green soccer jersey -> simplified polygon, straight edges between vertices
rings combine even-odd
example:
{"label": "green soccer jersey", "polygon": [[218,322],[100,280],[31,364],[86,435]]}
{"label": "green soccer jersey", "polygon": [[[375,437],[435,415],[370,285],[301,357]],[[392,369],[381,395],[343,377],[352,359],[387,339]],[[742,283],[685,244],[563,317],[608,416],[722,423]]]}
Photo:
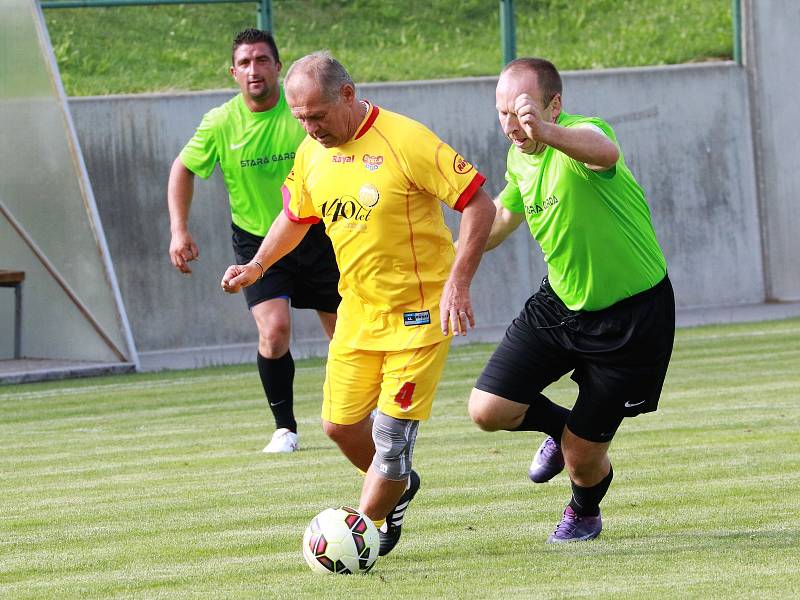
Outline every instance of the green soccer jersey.
{"label": "green soccer jersey", "polygon": [[[508,152],[506,179],[508,183],[500,195],[501,204],[512,212],[524,212],[530,231],[543,250],[550,285],[567,307],[573,310],[599,310],[654,286],[666,276],[666,261],[656,239],[644,193],[625,164],[622,154],[614,167],[604,172],[596,172],[549,146],[539,155],[522,154],[513,145]],[[600,119],[562,113],[557,120],[558,125],[569,127],[590,124],[597,127],[617,144],[612,127]]]}
{"label": "green soccer jersey", "polygon": [[203,178],[208,178],[219,163],[229,195],[233,223],[248,232],[263,237],[282,208],[281,185],[292,168],[297,147],[305,136],[303,128],[292,116],[281,88],[280,100],[272,109],[261,112],[253,112],[248,109],[241,94],[206,114],[194,135],[180,153],[181,162],[191,171]]}

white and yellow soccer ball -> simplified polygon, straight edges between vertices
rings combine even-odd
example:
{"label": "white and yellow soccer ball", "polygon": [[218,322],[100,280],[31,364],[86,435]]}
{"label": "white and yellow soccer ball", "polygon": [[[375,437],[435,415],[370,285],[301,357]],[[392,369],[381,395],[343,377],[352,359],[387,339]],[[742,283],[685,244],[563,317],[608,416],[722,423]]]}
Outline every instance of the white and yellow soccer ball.
{"label": "white and yellow soccer ball", "polygon": [[380,542],[379,533],[373,522],[365,515],[354,509],[345,506],[338,508],[328,508],[314,517],[306,529],[303,538],[303,556],[312,571],[322,574],[343,574],[366,573],[373,567],[378,557]]}

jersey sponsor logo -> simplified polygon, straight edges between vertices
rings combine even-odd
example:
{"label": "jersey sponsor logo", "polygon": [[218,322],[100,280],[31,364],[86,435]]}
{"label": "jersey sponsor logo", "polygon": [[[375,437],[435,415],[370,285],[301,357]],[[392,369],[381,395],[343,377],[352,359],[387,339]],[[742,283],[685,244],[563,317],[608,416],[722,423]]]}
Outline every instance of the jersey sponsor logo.
{"label": "jersey sponsor logo", "polygon": [[405,326],[415,326],[431,324],[430,313],[429,309],[424,311],[408,312],[403,313],[403,321]]}
{"label": "jersey sponsor logo", "polygon": [[344,196],[322,203],[321,210],[323,218],[331,217],[331,224],[341,219],[356,221],[368,221],[371,212],[371,208],[362,206],[360,202],[351,196]]}
{"label": "jersey sponsor logo", "polygon": [[355,155],[344,155],[340,153],[332,156],[332,163],[338,164],[342,164],[353,163],[355,159]]}
{"label": "jersey sponsor logo", "polygon": [[240,160],[240,164],[241,168],[255,167],[285,160],[293,160],[295,157],[295,152],[288,152],[280,154],[274,154],[270,156],[264,156],[253,159],[248,159]]}
{"label": "jersey sponsor logo", "polygon": [[367,169],[372,172],[374,172],[383,164],[384,160],[383,156],[379,155],[375,156],[364,154],[362,158],[362,161]]}
{"label": "jersey sponsor logo", "polygon": [[538,214],[543,212],[550,207],[555,205],[559,202],[558,198],[554,195],[547,197],[541,204],[536,203],[526,206],[526,213],[530,215],[533,214]]}
{"label": "jersey sponsor logo", "polygon": [[408,410],[412,403],[412,399],[415,388],[415,383],[409,382],[405,382],[396,395],[394,401],[399,405],[402,410]]}
{"label": "jersey sponsor logo", "polygon": [[246,144],[247,144],[248,140],[245,140],[237,144],[231,143],[230,145],[230,149],[232,150],[236,150],[242,147]]}
{"label": "jersey sponsor logo", "polygon": [[454,171],[459,174],[463,175],[468,173],[474,169],[474,167],[460,155],[456,154],[454,157],[453,166]]}

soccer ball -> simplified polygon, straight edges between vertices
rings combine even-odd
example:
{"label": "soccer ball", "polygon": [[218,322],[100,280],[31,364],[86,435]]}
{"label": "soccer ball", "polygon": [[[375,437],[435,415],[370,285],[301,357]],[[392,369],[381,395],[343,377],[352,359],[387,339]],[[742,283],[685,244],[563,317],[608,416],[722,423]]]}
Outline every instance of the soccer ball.
{"label": "soccer ball", "polygon": [[336,509],[330,508],[318,514],[310,523],[306,529],[303,538],[303,555],[308,565],[314,572],[322,574],[341,574],[366,573],[373,567],[378,557],[380,542],[378,531],[373,522],[365,515],[354,509],[344,506]]}

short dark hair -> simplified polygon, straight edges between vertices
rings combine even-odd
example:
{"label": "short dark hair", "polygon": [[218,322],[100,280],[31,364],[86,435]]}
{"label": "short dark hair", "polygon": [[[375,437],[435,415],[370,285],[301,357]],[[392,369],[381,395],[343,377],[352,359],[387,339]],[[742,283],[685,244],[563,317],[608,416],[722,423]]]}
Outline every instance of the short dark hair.
{"label": "short dark hair", "polygon": [[238,33],[234,39],[232,46],[232,58],[231,56],[232,66],[234,63],[234,56],[238,47],[245,44],[265,43],[270,49],[276,63],[280,63],[279,53],[274,38],[270,32],[253,28],[248,28]]}
{"label": "short dark hair", "polygon": [[550,102],[555,95],[562,93],[562,81],[558,71],[554,65],[549,61],[545,59],[532,57],[522,57],[510,61],[504,68],[502,73],[513,70],[527,70],[533,72],[536,76],[537,83],[543,96],[542,101],[546,106]]}

